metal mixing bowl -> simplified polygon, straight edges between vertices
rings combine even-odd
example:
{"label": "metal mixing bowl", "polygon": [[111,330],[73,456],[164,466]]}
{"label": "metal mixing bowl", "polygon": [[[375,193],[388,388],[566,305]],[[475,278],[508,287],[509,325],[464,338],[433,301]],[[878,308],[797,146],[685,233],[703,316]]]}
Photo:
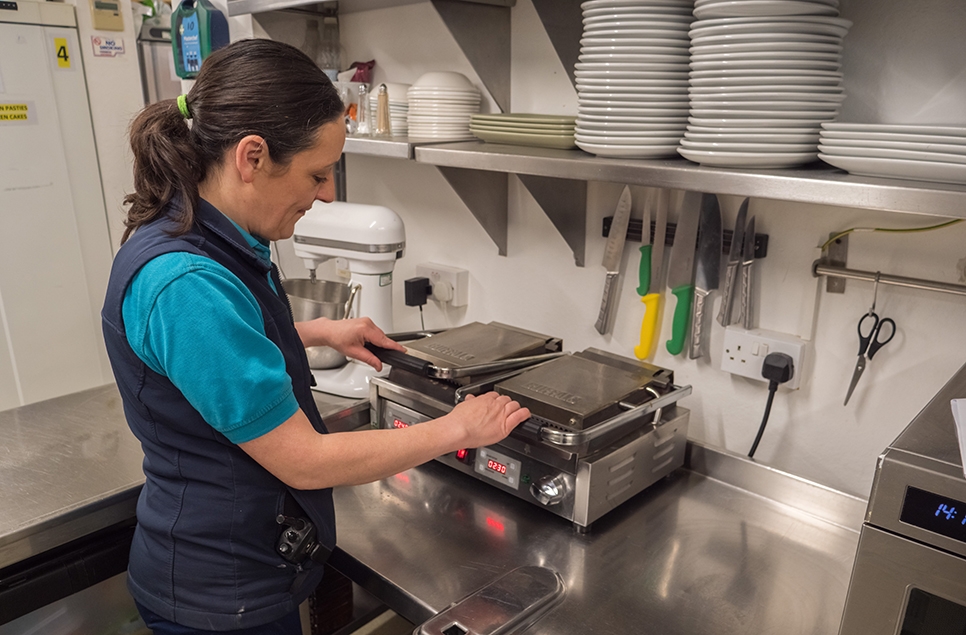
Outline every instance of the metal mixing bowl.
{"label": "metal mixing bowl", "polygon": [[[334,320],[345,319],[350,313],[353,300],[360,285],[351,285],[335,281],[304,279],[287,279],[282,282],[282,286],[289,298],[295,322],[306,321],[322,317]],[[339,367],[347,363],[346,357],[332,348],[324,346],[306,347],[309,366],[314,369],[329,369]]]}

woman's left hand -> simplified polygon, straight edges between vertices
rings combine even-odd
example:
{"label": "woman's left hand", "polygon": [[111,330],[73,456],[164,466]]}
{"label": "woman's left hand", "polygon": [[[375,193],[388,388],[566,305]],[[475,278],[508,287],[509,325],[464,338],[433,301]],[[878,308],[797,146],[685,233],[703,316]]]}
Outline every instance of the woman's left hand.
{"label": "woman's left hand", "polygon": [[333,320],[325,318],[320,318],[306,322],[295,323],[304,346],[328,346],[348,357],[358,360],[370,365],[378,371],[382,371],[382,362],[364,346],[368,342],[377,346],[402,352],[406,349],[386,336],[384,332],[375,325],[369,317],[351,319]]}

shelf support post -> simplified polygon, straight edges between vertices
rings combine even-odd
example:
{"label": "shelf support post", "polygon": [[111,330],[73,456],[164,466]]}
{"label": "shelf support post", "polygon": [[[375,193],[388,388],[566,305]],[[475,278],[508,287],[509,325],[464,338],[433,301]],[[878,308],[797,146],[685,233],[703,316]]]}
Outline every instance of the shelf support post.
{"label": "shelf support post", "polygon": [[497,6],[457,0],[432,0],[433,5],[490,94],[503,112],[510,112],[511,32],[511,9],[507,6]]}
{"label": "shelf support post", "polygon": [[502,173],[440,166],[436,167],[451,186],[497,246],[499,255],[506,256],[508,239],[508,174]]}
{"label": "shelf support post", "polygon": [[580,267],[584,267],[586,235],[586,210],[587,182],[567,179],[517,174],[520,180],[549,218],[573,252],[575,264]]}

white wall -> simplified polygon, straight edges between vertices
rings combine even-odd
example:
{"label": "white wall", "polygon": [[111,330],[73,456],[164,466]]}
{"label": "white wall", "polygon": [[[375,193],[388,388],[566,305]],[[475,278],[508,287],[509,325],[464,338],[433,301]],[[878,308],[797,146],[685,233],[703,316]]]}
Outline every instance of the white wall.
{"label": "white wall", "polygon": [[[813,356],[801,391],[780,391],[756,460],[851,493],[868,496],[877,456],[966,359],[966,298],[880,286],[877,310],[898,322],[899,335],[872,360],[849,406],[841,406],[857,351],[856,322],[871,304],[872,284],[849,282],[845,295],[826,295],[809,272],[819,244],[832,232],[855,226],[912,227],[936,221],[928,217],[753,199],[749,212],[757,215],[758,231],[770,234],[769,255],[757,265],[759,327],[814,337]],[[395,328],[400,331],[419,328],[419,311],[404,306],[402,280],[414,275],[416,263],[431,261],[468,268],[471,278],[469,307],[443,313],[431,302],[426,308],[426,328],[498,320],[562,337],[568,351],[594,346],[629,356],[638,339],[642,309],[636,291],[637,243],[625,246],[623,286],[613,334],[601,337],[594,329],[603,284],[601,218],[612,213],[621,184],[590,183],[588,201],[586,267],[578,269],[564,240],[515,177],[510,178],[508,257],[499,257],[495,245],[434,167],[403,161],[348,155],[348,200],[389,205],[405,219],[408,249],[396,267]],[[966,9],[959,0],[844,2],[843,14],[857,23],[846,42],[846,86],[850,96],[842,119],[966,123],[963,39],[957,36],[966,22]],[[349,61],[376,59],[375,81],[411,82],[430,69],[459,70],[482,86],[430,4],[421,4],[342,15],[342,39]],[[745,454],[758,428],[767,393],[765,385],[719,371],[722,330],[714,324],[711,362],[670,357],[660,345],[655,362],[675,370],[677,382],[694,385],[694,394],[683,403],[692,410],[690,437]],[[513,10],[512,109],[517,112],[576,113],[576,95],[528,0],[519,0]],[[851,237],[849,266],[946,281],[958,281],[957,263],[966,257],[966,223],[925,234],[856,234]],[[301,269],[287,245],[282,245],[284,269],[293,276]],[[725,201],[725,227],[733,225],[735,200]],[[670,336],[670,311],[665,311],[659,344]],[[906,90],[910,75],[929,80]]]}

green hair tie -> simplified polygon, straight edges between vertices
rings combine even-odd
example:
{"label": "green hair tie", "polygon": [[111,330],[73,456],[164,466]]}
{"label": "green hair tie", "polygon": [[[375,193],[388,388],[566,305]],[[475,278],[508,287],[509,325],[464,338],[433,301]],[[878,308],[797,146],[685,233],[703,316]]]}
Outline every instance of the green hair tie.
{"label": "green hair tie", "polygon": [[191,114],[188,108],[187,100],[187,96],[184,94],[182,94],[177,97],[177,104],[179,111],[183,117],[187,120],[192,118]]}

